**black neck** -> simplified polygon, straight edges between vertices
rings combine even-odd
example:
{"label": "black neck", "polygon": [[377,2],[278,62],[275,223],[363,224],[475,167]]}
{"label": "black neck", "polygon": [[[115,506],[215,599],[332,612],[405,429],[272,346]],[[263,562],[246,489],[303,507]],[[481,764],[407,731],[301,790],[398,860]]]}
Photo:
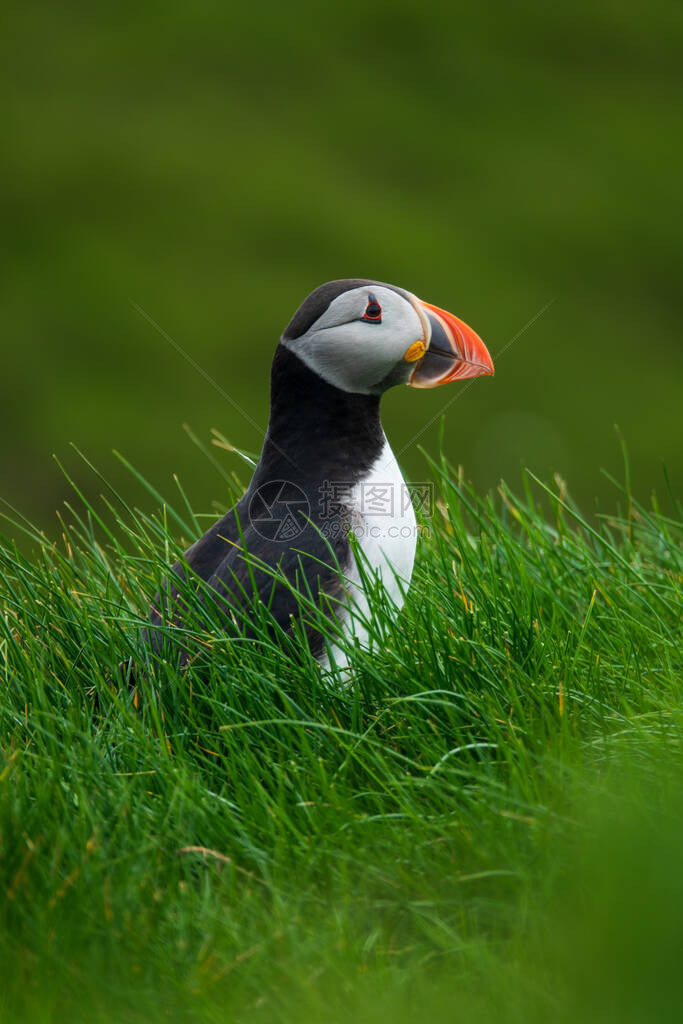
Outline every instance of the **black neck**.
{"label": "black neck", "polygon": [[258,487],[265,479],[283,478],[306,484],[322,479],[346,480],[350,483],[362,477],[377,459],[384,444],[384,436],[380,421],[379,396],[347,393],[329,384],[311,370],[289,349],[280,343],[276,351],[271,371],[271,405],[269,426],[254,479]]}

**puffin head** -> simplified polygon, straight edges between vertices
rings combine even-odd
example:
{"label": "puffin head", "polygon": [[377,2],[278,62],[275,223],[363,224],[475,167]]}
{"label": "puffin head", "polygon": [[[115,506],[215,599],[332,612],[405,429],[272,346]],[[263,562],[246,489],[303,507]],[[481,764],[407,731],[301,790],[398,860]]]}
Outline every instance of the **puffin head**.
{"label": "puffin head", "polygon": [[304,300],[281,337],[279,342],[328,383],[345,392],[363,394],[380,394],[392,386],[403,383],[419,388],[431,388],[453,381],[494,374],[493,363],[484,343],[472,329],[452,314],[419,299],[411,293],[392,285],[363,279],[345,279],[329,282],[319,287]]}

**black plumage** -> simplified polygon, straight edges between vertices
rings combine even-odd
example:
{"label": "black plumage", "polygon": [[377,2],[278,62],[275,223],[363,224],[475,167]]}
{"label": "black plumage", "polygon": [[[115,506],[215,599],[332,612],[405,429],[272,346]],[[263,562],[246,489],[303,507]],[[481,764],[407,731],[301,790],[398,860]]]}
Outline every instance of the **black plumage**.
{"label": "black plumage", "polygon": [[[326,487],[339,480],[349,488],[367,472],[380,454],[384,441],[379,412],[379,396],[348,393],[329,384],[311,371],[291,350],[279,344],[272,364],[270,421],[258,465],[243,499],[185,552],[184,560],[194,574],[205,580],[216,594],[219,607],[223,609],[226,632],[237,628],[248,635],[250,607],[255,598],[266,604],[276,625],[287,630],[300,611],[296,595],[258,563],[279,570],[298,591],[329,600],[333,608],[342,595],[341,575],[349,568],[351,554],[348,535],[352,512],[339,495],[331,507],[325,499]],[[306,502],[293,502],[293,538],[267,536],[267,524],[258,521],[258,511],[275,497],[284,482],[284,499],[303,494]],[[183,602],[171,578],[152,613],[152,627],[183,622]],[[324,643],[319,631],[308,629],[312,653],[319,657]],[[157,650],[161,647],[159,634],[153,627],[147,636]],[[186,570],[180,561],[173,566],[173,572],[183,577]],[[186,661],[188,653],[184,648],[181,658]]]}

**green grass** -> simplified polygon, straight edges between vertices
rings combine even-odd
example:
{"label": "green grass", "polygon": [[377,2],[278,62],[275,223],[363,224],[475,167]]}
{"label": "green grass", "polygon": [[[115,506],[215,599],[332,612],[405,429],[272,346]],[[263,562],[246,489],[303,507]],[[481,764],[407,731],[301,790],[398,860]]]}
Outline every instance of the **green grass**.
{"label": "green grass", "polygon": [[[181,493],[152,517],[130,509],[113,493],[97,504],[78,497],[65,513],[62,536],[53,542],[12,513],[8,533],[24,539],[2,545],[0,643],[0,1019],[4,1021],[327,1021],[401,1019],[489,1021],[672,1020],[681,1001],[680,952],[683,945],[680,641],[680,510],[673,499],[645,508],[616,484],[614,509],[587,521],[573,506],[561,480],[549,487],[527,474],[518,495],[503,485],[497,494],[480,498],[448,464],[432,465],[441,497],[423,532],[412,590],[399,622],[392,624],[377,601],[372,652],[355,651],[353,681],[346,689],[320,672],[303,649],[214,637],[205,622],[201,657],[186,674],[150,661],[138,638],[146,607],[176,550],[203,528]],[[150,670],[134,701],[112,685],[120,661],[131,656]]]}

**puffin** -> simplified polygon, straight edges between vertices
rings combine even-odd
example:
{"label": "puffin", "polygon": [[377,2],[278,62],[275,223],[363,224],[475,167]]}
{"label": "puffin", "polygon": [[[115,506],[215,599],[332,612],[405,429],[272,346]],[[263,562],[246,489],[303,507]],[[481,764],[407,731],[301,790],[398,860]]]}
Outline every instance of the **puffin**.
{"label": "puffin", "polygon": [[318,286],[300,305],[276,344],[270,379],[270,417],[260,456],[248,488],[238,503],[188,548],[170,572],[154,602],[145,639],[158,654],[180,626],[173,643],[182,666],[192,659],[190,613],[183,595],[184,586],[197,576],[208,585],[212,608],[206,628],[244,639],[264,635],[254,627],[255,604],[260,605],[272,635],[307,642],[311,654],[325,669],[348,669],[350,647],[368,642],[371,594],[378,585],[393,616],[399,614],[411,581],[418,533],[412,498],[379,419],[381,396],[397,385],[426,389],[494,373],[493,362],[482,339],[459,318],[400,287],[367,279],[339,279]]}

